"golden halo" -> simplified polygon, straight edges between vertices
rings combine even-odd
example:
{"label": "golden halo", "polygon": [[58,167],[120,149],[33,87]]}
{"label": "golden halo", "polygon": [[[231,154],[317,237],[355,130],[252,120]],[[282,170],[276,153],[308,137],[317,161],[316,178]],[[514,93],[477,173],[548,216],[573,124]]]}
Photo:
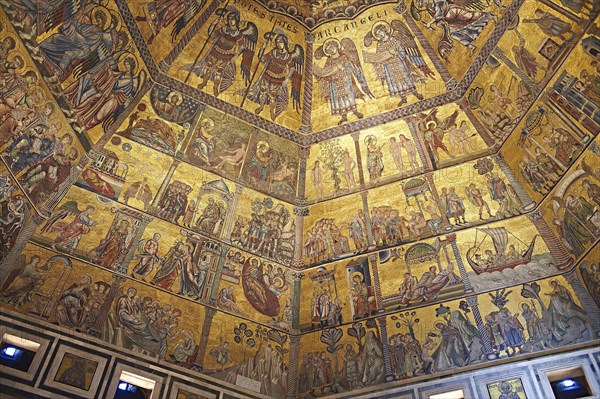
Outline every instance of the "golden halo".
{"label": "golden halo", "polygon": [[384,21],[379,21],[372,25],[371,32],[372,36],[377,40],[379,40],[379,38],[377,34],[376,35],[377,28],[379,28],[381,26],[385,26],[388,31],[390,30],[390,26],[388,22]]}
{"label": "golden halo", "polygon": [[[176,106],[181,104],[183,100],[182,96],[179,93],[175,92],[171,92],[168,96],[168,101],[171,102],[171,99],[175,96],[177,96],[178,99],[177,102],[174,103]],[[214,123],[213,124],[214,126]]]}
{"label": "golden halo", "polygon": [[15,60],[15,58],[19,58],[22,62],[21,68],[15,69],[15,73],[20,74],[18,75],[23,75],[27,67],[25,60],[19,53],[11,55],[8,57],[8,61],[11,62]]}
{"label": "golden halo", "polygon": [[209,131],[213,129],[215,125],[214,121],[210,118],[203,118],[200,124],[203,127],[208,126],[208,129]]}
{"label": "golden halo", "polygon": [[127,71],[127,69],[125,66],[125,61],[126,59],[131,58],[135,63],[135,69],[131,72],[135,75],[137,72],[139,64],[138,61],[132,53],[129,52],[125,52],[119,56],[118,61],[118,69],[121,71]]}
{"label": "golden halo", "polygon": [[364,278],[364,277],[363,273],[357,271],[357,272],[352,273],[351,277],[351,281],[353,281],[355,276],[359,276],[360,281],[363,282]]}
{"label": "golden halo", "polygon": [[95,15],[99,12],[103,14],[104,14],[104,20],[105,20],[104,24],[101,28],[104,32],[110,25],[112,20],[112,16],[110,12],[106,7],[100,6],[96,6],[91,10],[90,15],[90,19],[94,24],[95,22]]}
{"label": "golden halo", "polygon": [[271,149],[268,143],[269,142],[263,141],[259,141],[256,146],[257,150],[259,148],[266,147],[267,150]]}
{"label": "golden halo", "polygon": [[29,88],[27,92],[28,105],[31,106],[40,107],[45,101],[45,94],[43,90],[40,86],[36,86]]}
{"label": "golden halo", "polygon": [[114,24],[114,28],[117,32],[121,30],[122,24],[121,18],[120,17],[118,13],[114,10],[110,10],[111,20],[111,24]]}
{"label": "golden halo", "polygon": [[373,135],[369,135],[365,137],[364,141],[365,145],[369,145],[372,141],[374,141],[376,145],[377,141],[377,138]]}
{"label": "golden halo", "polygon": [[328,38],[323,44],[323,53],[327,56],[329,57],[333,54],[329,54],[326,50],[327,47],[330,42],[335,42],[339,50],[341,48],[341,44],[339,40],[335,38]]}
{"label": "golden halo", "polygon": [[285,282],[284,281],[281,277],[275,277],[273,280],[273,286],[278,289],[283,287]]}

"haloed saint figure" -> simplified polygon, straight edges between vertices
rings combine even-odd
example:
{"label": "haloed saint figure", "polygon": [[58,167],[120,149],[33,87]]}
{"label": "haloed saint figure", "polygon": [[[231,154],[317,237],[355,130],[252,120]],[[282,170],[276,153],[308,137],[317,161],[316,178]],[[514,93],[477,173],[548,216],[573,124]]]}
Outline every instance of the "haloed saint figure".
{"label": "haloed saint figure", "polygon": [[313,69],[315,77],[320,84],[324,99],[329,102],[332,115],[341,115],[338,125],[348,121],[347,113],[352,113],[360,120],[364,115],[357,110],[357,99],[362,99],[366,96],[374,98],[369,88],[362,69],[355,43],[350,38],[344,38],[340,40],[333,38],[329,38],[315,51],[315,59],[319,60],[324,57],[328,58],[322,68],[315,64]]}

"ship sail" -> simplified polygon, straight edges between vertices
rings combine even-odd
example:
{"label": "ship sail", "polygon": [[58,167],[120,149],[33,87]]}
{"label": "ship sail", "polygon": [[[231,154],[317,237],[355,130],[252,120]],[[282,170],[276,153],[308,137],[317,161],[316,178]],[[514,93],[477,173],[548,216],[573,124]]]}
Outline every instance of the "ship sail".
{"label": "ship sail", "polygon": [[498,227],[496,228],[478,228],[477,230],[481,231],[491,237],[497,254],[501,255],[505,253],[505,250],[508,243],[508,235],[507,230],[503,227]]}

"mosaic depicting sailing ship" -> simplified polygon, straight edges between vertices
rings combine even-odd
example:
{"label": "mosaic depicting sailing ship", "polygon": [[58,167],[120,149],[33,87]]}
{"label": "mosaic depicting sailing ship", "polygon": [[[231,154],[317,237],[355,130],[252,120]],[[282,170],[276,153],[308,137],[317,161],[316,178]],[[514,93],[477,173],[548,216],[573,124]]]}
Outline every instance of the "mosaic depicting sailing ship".
{"label": "mosaic depicting sailing ship", "polygon": [[[531,241],[528,245],[519,239],[503,227],[496,227],[494,228],[477,228],[476,230],[485,234],[484,238],[477,244],[477,235],[476,233],[474,244],[467,252],[466,256],[469,263],[476,274],[489,273],[496,271],[501,271],[508,268],[514,268],[520,265],[526,264],[531,261],[537,235],[533,237]],[[509,243],[509,233],[523,244],[528,246],[524,252],[517,251],[514,245]],[[488,237],[491,238],[496,253],[495,254],[489,249],[485,250],[483,256],[481,253],[481,246]]]}

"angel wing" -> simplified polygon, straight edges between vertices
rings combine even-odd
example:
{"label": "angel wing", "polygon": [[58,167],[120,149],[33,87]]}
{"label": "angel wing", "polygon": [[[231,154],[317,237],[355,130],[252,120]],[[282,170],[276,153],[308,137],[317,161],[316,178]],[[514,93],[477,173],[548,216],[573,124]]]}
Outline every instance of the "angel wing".
{"label": "angel wing", "polygon": [[421,131],[425,131],[427,128],[427,124],[432,121],[437,125],[439,125],[439,120],[437,116],[437,112],[438,110],[437,108],[433,108],[429,113],[421,113],[416,117],[418,130]]}
{"label": "angel wing", "polygon": [[290,54],[293,60],[293,69],[291,77],[291,82],[292,86],[291,93],[292,103],[295,110],[297,111],[301,109],[301,101],[300,103],[301,89],[302,78],[304,63],[304,51],[302,47],[298,44],[296,44]]}
{"label": "angel wing", "polygon": [[320,60],[325,56],[323,48],[323,45],[321,45],[317,47],[314,53],[314,57],[316,60]]}
{"label": "angel wing", "polygon": [[45,12],[39,14],[38,34],[42,34],[55,28],[68,20],[83,8],[85,8],[87,3],[79,0],[67,0],[65,1],[60,1],[57,6],[50,10],[46,9]]}
{"label": "angel wing", "polygon": [[448,130],[452,125],[454,125],[458,116],[458,110],[455,110],[452,114],[439,123],[439,127],[444,131]]}
{"label": "angel wing", "polygon": [[427,65],[424,58],[421,53],[415,40],[413,34],[405,24],[399,20],[393,20],[390,25],[393,31],[392,36],[397,39],[406,52],[407,58],[414,67],[418,69],[425,77],[433,77],[434,75],[430,68]]}
{"label": "angel wing", "polygon": [[76,201],[70,200],[61,205],[53,216],[49,219],[46,222],[42,227],[41,232],[42,233],[49,231],[53,226],[55,224],[71,215],[80,213],[81,212],[78,207],[78,203]]}
{"label": "angel wing", "polygon": [[155,85],[154,88],[150,91],[150,95],[151,103],[154,107],[154,104],[160,103],[164,103],[168,101],[168,98],[170,93],[169,91],[163,92],[161,94],[161,91],[156,89]]}
{"label": "angel wing", "polygon": [[375,97],[370,90],[361,65],[357,49],[354,41],[349,38],[344,38],[340,41],[342,48],[341,53],[346,56],[352,65],[352,73],[358,82],[362,90],[365,94],[371,98],[375,98]]}
{"label": "angel wing", "polygon": [[256,25],[252,22],[247,21],[245,28],[240,31],[244,37],[243,44],[242,43],[243,48],[241,68],[241,72],[244,78],[246,86],[250,83],[250,72],[258,38],[258,30]]}
{"label": "angel wing", "polygon": [[188,24],[197,14],[203,7],[206,3],[206,0],[193,0],[192,4],[188,4],[183,14],[178,18],[173,27],[171,34],[172,42],[175,42],[178,36]]}
{"label": "angel wing", "polygon": [[26,259],[24,254],[21,254],[17,259],[16,264],[12,265],[12,268],[3,283],[0,287],[0,292],[4,292],[8,290],[13,281],[21,274],[26,264]]}

